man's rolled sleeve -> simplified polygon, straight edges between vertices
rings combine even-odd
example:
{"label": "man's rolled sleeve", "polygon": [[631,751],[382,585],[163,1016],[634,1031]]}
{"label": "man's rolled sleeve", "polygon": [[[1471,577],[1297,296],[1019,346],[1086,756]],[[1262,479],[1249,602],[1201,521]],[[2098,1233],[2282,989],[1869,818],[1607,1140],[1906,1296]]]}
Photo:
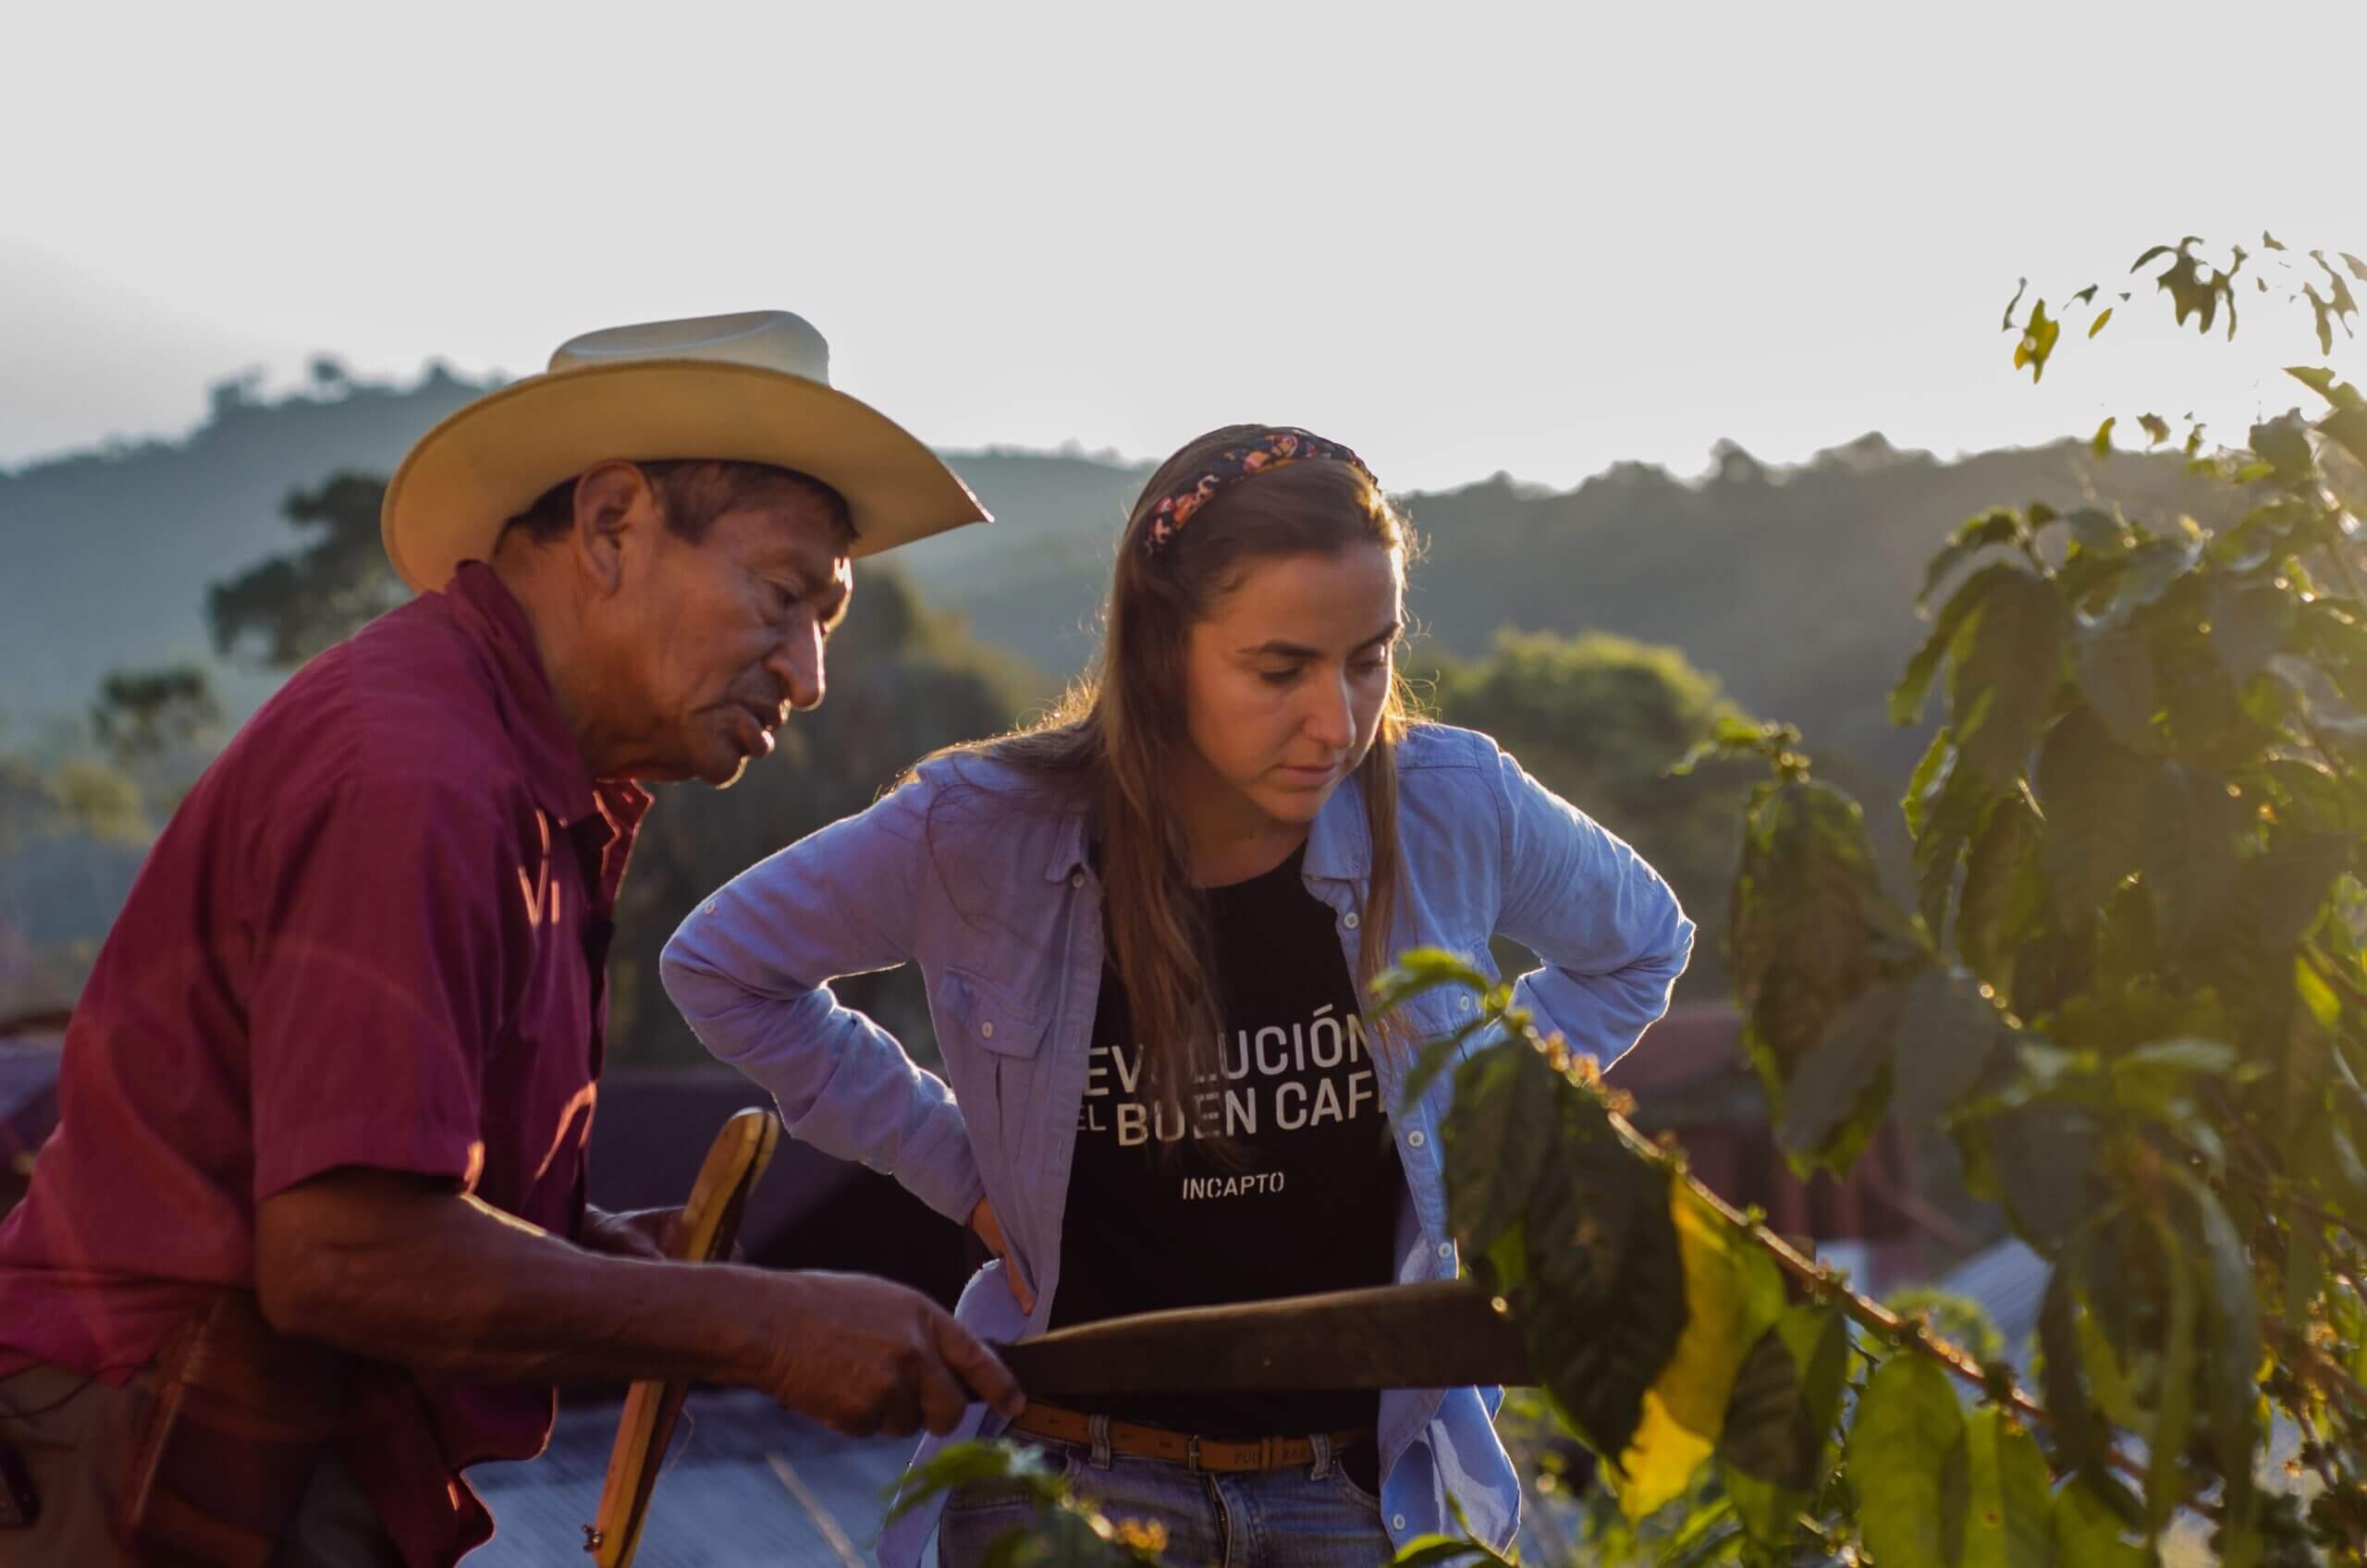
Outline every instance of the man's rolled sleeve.
{"label": "man's rolled sleeve", "polygon": [[365,1167],[474,1184],[483,1163],[482,1069],[505,1013],[505,981],[518,971],[533,880],[497,802],[433,778],[349,781],[276,839],[278,853],[267,864],[250,998],[255,1202],[337,1167]]}

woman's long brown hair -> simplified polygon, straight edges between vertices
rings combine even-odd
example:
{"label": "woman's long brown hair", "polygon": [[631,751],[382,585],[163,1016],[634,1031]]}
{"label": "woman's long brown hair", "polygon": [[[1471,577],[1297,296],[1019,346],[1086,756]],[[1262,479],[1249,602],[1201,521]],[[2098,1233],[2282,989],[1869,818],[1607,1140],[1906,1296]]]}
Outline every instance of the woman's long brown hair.
{"label": "woman's long brown hair", "polygon": [[[1334,460],[1303,460],[1227,484],[1155,557],[1143,547],[1149,514],[1159,499],[1211,467],[1217,454],[1266,429],[1243,424],[1209,432],[1175,453],[1148,480],[1122,535],[1097,661],[1054,712],[1030,729],[936,753],[990,757],[1042,779],[1053,794],[1086,804],[1099,846],[1111,961],[1123,986],[1143,1054],[1148,1104],[1188,1105],[1192,1083],[1218,1072],[1220,1026],[1207,895],[1193,882],[1173,789],[1188,747],[1184,699],[1185,638],[1255,563],[1299,555],[1333,556],[1361,545],[1380,545],[1404,563],[1411,554],[1411,531],[1375,484],[1353,465]],[[1388,962],[1400,872],[1394,749],[1413,714],[1407,691],[1393,668],[1376,740],[1355,771],[1370,831],[1372,860],[1360,925],[1359,997]]]}

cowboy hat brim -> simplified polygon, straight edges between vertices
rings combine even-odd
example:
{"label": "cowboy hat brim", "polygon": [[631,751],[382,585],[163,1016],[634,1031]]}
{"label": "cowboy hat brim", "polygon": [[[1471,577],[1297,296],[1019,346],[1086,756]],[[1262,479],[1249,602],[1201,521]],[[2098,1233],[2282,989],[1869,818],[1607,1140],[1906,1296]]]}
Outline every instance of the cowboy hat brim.
{"label": "cowboy hat brim", "polygon": [[762,463],[796,470],[832,486],[846,499],[856,533],[851,554],[867,556],[990,517],[963,481],[921,441],[863,402],[817,381],[761,367],[707,359],[638,359],[572,368],[520,380],[465,406],[437,424],[411,448],[389,482],[382,511],[382,540],[394,569],[413,590],[441,589],[462,560],[488,557],[503,525],[554,485],[604,460],[713,459]]}

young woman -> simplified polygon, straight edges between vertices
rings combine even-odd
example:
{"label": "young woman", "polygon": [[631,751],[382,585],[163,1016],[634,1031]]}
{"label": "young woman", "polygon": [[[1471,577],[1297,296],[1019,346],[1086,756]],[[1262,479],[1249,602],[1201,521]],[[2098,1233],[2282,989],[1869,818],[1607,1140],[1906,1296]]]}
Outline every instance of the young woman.
{"label": "young woman", "polygon": [[[1195,440],[1153,474],[1125,527],[1096,674],[1053,718],[1021,733],[937,754],[868,811],[826,828],[743,873],[682,925],[662,963],[666,988],[711,1049],[776,1094],[791,1134],[896,1176],[938,1211],[974,1225],[998,1256],[965,1290],[957,1316],[989,1341],[1125,1313],[1453,1276],[1438,1133],[1453,1075],[1404,1108],[1397,1088],[1421,1038],[1448,1032],[1473,1002],[1432,994],[1386,1020],[1366,1016],[1367,983],[1401,950],[1435,945],[1486,958],[1492,935],[1517,938],[1544,961],[1518,984],[1520,1003],[1606,1063],[1661,1014],[1693,934],[1664,882],[1624,843],[1539,786],[1484,736],[1412,720],[1392,660],[1403,626],[1407,528],[1353,452],[1298,429],[1235,425]],[[1015,1425],[1110,1513],[1162,1525],[1171,1562],[1371,1567],[1413,1534],[1453,1528],[1453,1507],[1498,1548],[1516,1530],[1518,1484],[1492,1428],[1493,1390],[1250,1395],[1184,1392],[1029,1409]],[[870,1020],[836,1004],[830,979],[913,961],[925,972],[946,1081],[923,1072]],[[1024,1506],[1007,1491],[976,1486],[950,1497],[939,1527],[941,1562],[970,1568]],[[879,1549],[888,1568],[918,1562],[932,1522],[924,1510],[889,1529]]]}

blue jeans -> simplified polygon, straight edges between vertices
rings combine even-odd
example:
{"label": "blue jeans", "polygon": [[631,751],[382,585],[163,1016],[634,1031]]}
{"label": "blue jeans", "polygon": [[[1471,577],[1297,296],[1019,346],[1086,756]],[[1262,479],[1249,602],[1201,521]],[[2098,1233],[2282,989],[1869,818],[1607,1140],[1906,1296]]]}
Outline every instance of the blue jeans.
{"label": "blue jeans", "polygon": [[[1161,1561],[1174,1568],[1380,1568],[1395,1551],[1383,1525],[1380,1501],[1348,1477],[1319,1437],[1315,1460],[1309,1467],[1219,1475],[1161,1461],[1100,1452],[1089,1445],[1028,1439],[1078,1495],[1096,1506],[1114,1523],[1130,1518],[1164,1526],[1167,1539]],[[959,1488],[950,1496],[938,1525],[939,1568],[978,1568],[997,1537],[1030,1518],[1031,1505],[1009,1487],[987,1482]]]}

